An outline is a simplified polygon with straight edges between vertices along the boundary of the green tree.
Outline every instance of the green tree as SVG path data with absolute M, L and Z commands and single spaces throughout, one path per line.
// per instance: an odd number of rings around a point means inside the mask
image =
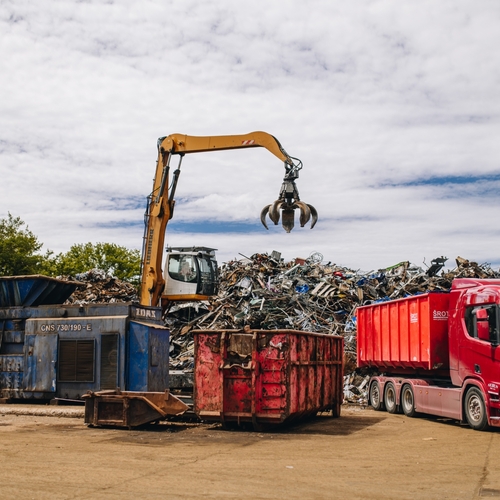
M 124 247 L 111 243 L 99 243 L 93 244 L 89 242 L 85 244 L 76 244 L 72 246 L 68 252 L 57 255 L 53 261 L 52 273 L 59 275 L 73 275 L 85 272 L 91 269 L 100 269 L 107 272 L 120 279 L 133 282 L 138 282 L 140 267 L 141 256 L 139 250 L 130 250 Z
M 20 217 L 13 217 L 9 212 L 7 218 L 0 219 L 0 275 L 5 276 L 36 274 L 42 272 L 44 264 L 50 258 L 51 252 L 47 252 L 45 256 L 40 254 L 39 252 L 43 245 L 33 233 L 29 229 Z

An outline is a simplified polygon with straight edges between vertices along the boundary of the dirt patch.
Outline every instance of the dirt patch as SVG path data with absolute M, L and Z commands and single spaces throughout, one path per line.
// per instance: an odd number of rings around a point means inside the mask
M 500 489 L 500 432 L 475 432 L 454 422 L 423 418 L 415 419 L 358 408 L 343 408 L 341 418 L 334 419 L 325 415 L 273 432 L 226 431 L 216 424 L 192 424 L 172 422 L 130 431 L 118 429 L 89 428 L 76 418 L 3 414 L 0 409 L 0 478 L 3 498 L 72 499 L 116 498 L 235 499 L 315 498 L 384 499 L 473 499 L 491 495 Z

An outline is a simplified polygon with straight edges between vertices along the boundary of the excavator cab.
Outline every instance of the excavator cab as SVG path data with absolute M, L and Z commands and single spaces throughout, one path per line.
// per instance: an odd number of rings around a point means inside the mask
M 166 260 L 164 270 L 165 287 L 161 298 L 163 303 L 171 301 L 179 301 L 206 300 L 210 297 L 216 295 L 218 291 L 218 269 L 215 254 L 216 249 L 204 247 L 168 247 Z

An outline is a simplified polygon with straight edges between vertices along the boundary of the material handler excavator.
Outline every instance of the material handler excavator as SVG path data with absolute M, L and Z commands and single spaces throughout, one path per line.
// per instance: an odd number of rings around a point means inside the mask
M 166 227 L 174 212 L 175 196 L 182 161 L 184 154 L 245 148 L 264 147 L 284 162 L 285 174 L 278 199 L 263 209 L 260 216 L 262 223 L 267 230 L 266 215 L 276 226 L 279 222 L 281 210 L 282 225 L 286 232 L 290 232 L 294 226 L 294 210 L 299 208 L 301 228 L 311 219 L 311 229 L 317 223 L 318 215 L 314 207 L 301 201 L 295 182 L 302 167 L 302 162 L 296 158 L 290 157 L 276 138 L 266 132 L 254 132 L 244 135 L 210 136 L 203 137 L 176 134 L 158 138 L 158 157 L 152 193 L 148 198 L 147 208 L 145 216 L 145 229 L 142 258 L 140 304 L 165 307 L 170 301 L 189 300 L 205 300 L 216 293 L 217 267 L 214 249 L 204 247 L 178 248 L 167 249 L 167 258 L 164 277 L 162 270 L 162 262 Z M 170 182 L 170 163 L 173 155 L 179 155 L 179 162 Z

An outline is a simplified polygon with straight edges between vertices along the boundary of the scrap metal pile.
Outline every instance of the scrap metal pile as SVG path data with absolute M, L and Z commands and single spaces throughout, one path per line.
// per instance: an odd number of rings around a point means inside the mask
M 103 270 L 93 269 L 87 272 L 78 274 L 74 277 L 62 277 L 62 279 L 67 279 L 74 281 L 81 282 L 81 286 L 77 288 L 65 303 L 70 304 L 83 305 L 91 303 L 104 303 L 131 302 L 138 301 L 137 289 L 131 284 L 109 275 Z
M 452 280 L 459 277 L 500 278 L 500 272 L 494 270 L 487 264 L 478 264 L 457 256 L 455 268 L 444 270 L 447 258 L 441 257 L 433 260 L 427 270 L 405 261 L 385 269 L 366 272 L 346 268 L 329 262 L 323 264 L 323 257 L 316 252 L 306 259 L 299 258 L 285 263 L 278 252 L 270 254 L 259 254 L 226 263 L 220 268 L 220 290 L 218 295 L 208 302 L 181 304 L 171 308 L 164 319 L 171 332 L 171 348 L 170 369 L 174 371 L 180 370 L 188 374 L 192 371 L 194 343 L 190 331 L 194 329 L 225 329 L 242 328 L 247 325 L 254 329 L 293 329 L 321 333 L 343 335 L 345 348 L 344 393 L 346 401 L 366 404 L 367 375 L 356 372 L 356 308 L 364 304 L 400 298 L 430 291 L 446 291 L 450 289 Z
M 367 374 L 356 372 L 356 307 L 369 303 L 389 300 L 431 291 L 448 291 L 454 278 L 500 278 L 500 271 L 494 271 L 489 264 L 478 264 L 457 256 L 455 268 L 444 269 L 447 257 L 435 258 L 426 269 L 404 261 L 388 268 L 366 272 L 346 268 L 330 262 L 324 263 L 321 253 L 313 253 L 307 258 L 298 258 L 286 263 L 277 251 L 269 255 L 265 253 L 225 263 L 220 269 L 219 292 L 211 301 L 179 303 L 167 309 L 164 320 L 171 332 L 170 359 L 171 381 L 181 380 L 179 387 L 190 386 L 194 364 L 194 341 L 190 332 L 194 329 L 238 329 L 248 326 L 253 329 L 290 329 L 344 336 L 344 395 L 347 402 L 366 404 Z M 65 303 L 76 304 L 126 302 L 136 302 L 138 297 L 134 286 L 96 269 L 70 278 L 83 283 Z

